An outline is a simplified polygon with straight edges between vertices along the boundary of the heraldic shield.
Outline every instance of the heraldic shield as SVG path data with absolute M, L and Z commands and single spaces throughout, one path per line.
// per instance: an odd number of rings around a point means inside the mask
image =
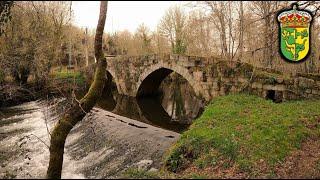
M 293 10 L 284 11 L 278 15 L 278 21 L 280 24 L 280 35 L 279 33 L 280 41 L 280 49 L 281 53 L 285 59 L 292 62 L 296 62 L 304 60 L 307 56 L 309 52 L 310 46 L 310 26 L 312 18 L 311 14 L 307 11 L 299 10 L 296 9 L 296 5 L 293 5 Z

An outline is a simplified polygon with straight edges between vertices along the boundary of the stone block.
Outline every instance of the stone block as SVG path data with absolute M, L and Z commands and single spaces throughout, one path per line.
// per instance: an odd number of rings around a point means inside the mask
M 178 62 L 179 61 L 189 61 L 189 60 L 188 56 L 179 56 Z
M 197 72 L 193 72 L 194 79 L 197 81 L 201 81 L 199 82 L 203 81 L 203 72 L 201 71 L 195 71 Z
M 249 79 L 240 77 L 236 79 L 238 79 L 238 82 L 243 83 L 245 83 L 249 81 L 247 80 Z
M 275 85 L 273 89 L 273 90 L 278 91 L 284 91 L 285 90 L 285 86 L 283 85 Z
M 263 89 L 268 90 L 274 90 L 273 87 L 274 89 L 274 85 L 265 84 L 264 86 L 263 84 Z
M 298 80 L 299 83 L 298 84 L 299 87 L 304 88 L 309 88 L 313 87 L 315 82 L 314 80 L 302 77 L 299 77 Z
M 230 89 L 230 92 L 237 92 L 237 88 L 234 86 L 233 85 Z
M 276 82 L 281 84 L 282 82 L 283 84 L 284 80 L 282 77 L 277 77 L 276 80 Z
M 194 62 L 190 61 L 180 61 L 180 59 L 177 63 L 177 64 L 187 68 L 190 67 L 194 67 L 195 66 Z
M 202 86 L 204 90 L 210 90 L 211 86 L 210 84 L 206 83 L 202 83 Z
M 215 90 L 211 90 L 210 95 L 211 93 L 211 97 L 215 97 L 219 96 L 219 91 Z
M 284 79 L 284 82 L 282 82 L 286 85 L 294 85 L 294 80 L 292 79 Z
M 179 55 L 175 54 L 170 54 L 169 56 L 169 60 L 172 61 L 176 61 L 179 57 Z
M 231 81 L 231 79 L 229 78 L 221 78 L 221 81 L 224 83 L 230 83 Z
M 312 95 L 313 94 L 317 95 L 320 94 L 320 91 L 313 89 L 312 91 Z
M 252 88 L 255 88 L 262 89 L 263 85 L 260 83 L 255 82 L 253 83 L 252 84 Z
M 213 83 L 214 82 L 214 78 L 213 78 L 209 76 L 207 78 L 207 82 Z

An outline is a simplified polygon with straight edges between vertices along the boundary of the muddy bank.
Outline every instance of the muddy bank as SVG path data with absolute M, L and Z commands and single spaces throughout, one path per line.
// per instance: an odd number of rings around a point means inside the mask
M 64 163 L 62 177 L 65 178 L 119 178 L 124 171 L 130 167 L 143 166 L 148 169 L 154 168 L 159 169 L 161 165 L 161 160 L 164 153 L 169 147 L 173 143 L 179 138 L 180 134 L 159 128 L 127 118 L 119 116 L 98 108 L 94 108 L 72 131 L 67 139 L 65 151 Z M 50 131 L 59 116 L 58 109 L 64 106 L 49 105 L 62 103 L 61 99 L 53 103 L 48 103 L 41 101 L 33 101 L 9 108 L 0 110 L 0 164 L 1 168 L 0 173 L 0 178 L 45 178 L 48 163 L 49 153 L 47 146 L 49 143 L 49 137 L 47 129 Z

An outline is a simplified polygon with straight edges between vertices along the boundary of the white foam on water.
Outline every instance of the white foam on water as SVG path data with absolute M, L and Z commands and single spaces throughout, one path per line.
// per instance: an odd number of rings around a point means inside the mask
M 0 150 L 6 151 L 7 150 L 17 150 L 18 154 L 17 156 L 11 157 L 9 161 L 4 163 L 5 167 L 0 169 L 0 178 L 5 176 L 6 172 L 12 172 L 9 174 L 15 174 L 17 178 L 45 178 L 49 160 L 49 150 L 45 144 L 49 145 L 49 138 L 45 121 L 45 115 L 43 109 L 48 107 L 41 107 L 38 102 L 25 103 L 25 104 L 13 107 L 13 108 L 29 109 L 36 109 L 38 110 L 26 111 L 21 114 L 10 117 L 5 120 L 13 120 L 21 117 L 24 120 L 0 127 L 0 132 L 7 133 L 17 130 L 28 130 L 25 132 L 9 136 L 3 139 L 0 143 Z M 63 169 L 62 174 L 62 178 L 70 178 L 74 179 L 85 178 L 85 176 L 79 172 L 92 162 L 103 158 L 109 154 L 108 150 L 102 149 L 101 151 L 89 153 L 86 157 L 78 161 L 72 160 L 65 148 Z M 78 133 L 71 136 L 68 142 L 74 142 L 81 137 L 81 133 Z M 50 130 L 53 126 L 52 121 L 48 120 L 48 126 Z M 43 142 L 38 139 L 39 137 Z

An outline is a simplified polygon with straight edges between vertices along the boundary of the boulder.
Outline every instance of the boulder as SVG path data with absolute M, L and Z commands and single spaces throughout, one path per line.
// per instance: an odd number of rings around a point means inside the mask
M 151 160 L 142 160 L 137 163 L 136 164 L 137 168 L 140 169 L 146 170 L 146 169 L 150 168 L 150 167 L 153 163 L 153 161 Z

